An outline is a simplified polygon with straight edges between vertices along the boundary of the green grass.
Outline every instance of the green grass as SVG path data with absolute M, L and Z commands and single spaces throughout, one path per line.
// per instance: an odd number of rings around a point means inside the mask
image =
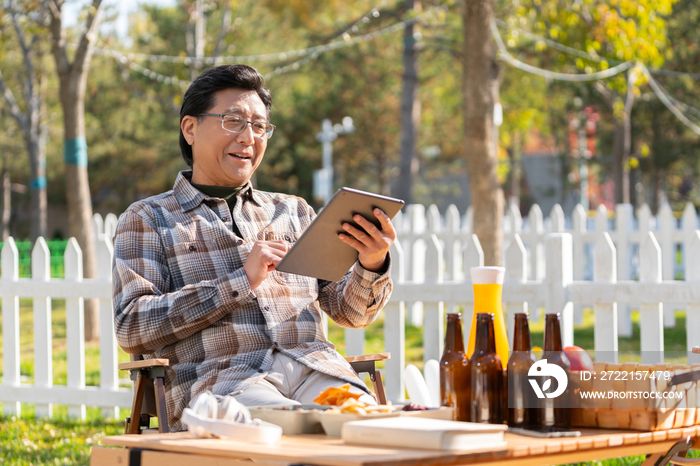
M 34 419 L 34 405 L 22 404 L 22 416 L 7 417 L 0 414 L 0 465 L 89 465 L 90 446 L 98 444 L 101 438 L 107 435 L 115 435 L 123 432 L 123 420 L 128 414 L 128 410 L 122 409 L 118 420 L 102 420 L 98 408 L 87 407 L 87 421 L 69 420 L 66 406 L 54 406 L 54 417 L 50 419 Z M 54 384 L 66 384 L 66 346 L 65 309 L 63 301 L 54 299 L 52 312 Z M 21 373 L 24 383 L 33 383 L 33 318 L 31 300 L 20 300 L 20 319 Z M 406 329 L 406 363 L 423 368 L 423 341 L 421 328 L 408 325 Z M 685 312 L 676 312 L 677 324 L 674 329 L 665 329 L 665 351 L 685 352 Z M 619 338 L 620 361 L 638 361 L 639 341 L 639 323 L 635 312 L 632 338 Z M 99 344 L 86 344 L 86 380 L 88 385 L 99 385 Z M 584 324 L 575 328 L 574 342 L 588 351 L 593 348 L 593 313 L 589 310 L 584 313 Z M 382 318 L 366 329 L 366 353 L 383 352 L 383 322 Z M 644 457 L 635 456 L 588 463 L 592 465 L 617 466 L 642 464 Z M 329 326 L 329 339 L 334 342 L 343 355 L 345 350 L 344 330 L 330 321 Z M 533 345 L 542 346 L 544 324 L 542 320 L 531 322 Z M 120 350 L 119 362 L 128 361 L 128 356 Z M 2 348 L 0 344 L 0 364 L 2 360 Z M 128 380 L 121 386 L 131 386 Z

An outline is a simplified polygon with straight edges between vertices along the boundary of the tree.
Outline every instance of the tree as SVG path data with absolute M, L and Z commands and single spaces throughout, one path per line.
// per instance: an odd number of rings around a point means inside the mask
M 495 59 L 495 52 L 491 36 L 491 24 L 494 18 L 495 0 L 463 0 L 463 88 L 464 136 L 465 150 L 473 207 L 473 230 L 479 239 L 484 252 L 484 265 L 501 265 L 503 245 L 502 219 L 504 210 L 503 192 L 498 180 L 498 149 L 493 118 L 494 103 L 498 100 L 498 80 L 499 66 Z
M 518 18 L 529 21 L 531 30 L 537 34 L 590 54 L 590 59 L 582 58 L 575 59 L 577 68 L 586 72 L 608 69 L 610 64 L 635 60 L 651 68 L 663 64 L 666 45 L 666 23 L 664 17 L 669 15 L 676 0 L 631 0 L 627 1 L 591 0 L 572 4 L 559 0 L 531 0 L 517 5 L 516 12 Z M 631 146 L 631 127 L 630 118 L 635 96 L 639 94 L 639 86 L 645 82 L 637 69 L 632 69 L 605 82 L 599 82 L 596 89 L 604 95 L 612 110 L 615 124 L 613 140 L 613 172 L 616 202 L 630 202 L 629 182 L 629 161 Z
M 44 8 L 48 13 L 50 21 L 49 30 L 51 37 L 52 50 L 59 79 L 59 93 L 64 119 L 64 154 L 67 198 L 70 226 L 70 235 L 77 239 L 83 254 L 83 271 L 86 278 L 96 278 L 97 268 L 94 235 L 92 220 L 93 215 L 87 169 L 87 146 L 85 136 L 84 103 L 86 84 L 98 28 L 102 0 L 92 0 L 87 12 L 87 18 L 72 61 L 68 57 L 66 31 L 62 25 L 64 0 L 43 0 Z M 85 337 L 88 342 L 99 338 L 98 311 L 97 300 L 85 301 Z
M 41 71 L 42 67 L 36 65 L 41 62 L 42 52 L 41 46 L 44 32 L 32 21 L 31 16 L 40 23 L 43 16 L 41 11 L 31 9 L 21 12 L 17 9 L 14 1 L 10 1 L 4 9 L 12 24 L 22 56 L 22 64 L 23 76 L 17 80 L 23 83 L 24 112 L 0 69 L 0 88 L 11 116 L 15 119 L 21 130 L 28 155 L 31 172 L 30 188 L 31 192 L 31 230 L 30 237 L 33 242 L 40 236 L 47 237 L 46 150 L 47 126 L 43 123 L 44 115 L 41 91 L 45 77 Z M 6 163 L 3 162 L 3 191 L 6 195 L 3 219 L 3 231 L 7 231 L 6 227 L 9 222 L 9 173 L 6 169 Z M 2 23 L 0 27 L 4 29 L 6 25 Z M 27 37 L 27 31 L 32 38 Z
M 401 112 L 402 133 L 401 138 L 401 154 L 400 171 L 398 185 L 398 197 L 402 199 L 408 204 L 413 203 L 413 188 L 415 176 L 418 171 L 419 162 L 416 150 L 416 129 L 420 122 L 421 104 L 418 89 L 418 47 L 416 37 L 418 33 L 418 27 L 414 22 L 404 28 L 404 40 L 403 63 L 404 67 Z M 407 12 L 413 10 L 417 12 L 421 11 L 421 2 L 417 0 L 405 0 Z

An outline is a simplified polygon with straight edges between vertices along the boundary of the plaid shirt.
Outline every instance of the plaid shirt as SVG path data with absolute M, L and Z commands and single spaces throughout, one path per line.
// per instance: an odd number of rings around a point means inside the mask
M 251 290 L 243 266 L 255 240 L 283 240 L 293 244 L 316 216 L 313 209 L 300 197 L 254 190 L 249 182 L 239 193 L 232 215 L 243 237 L 234 234 L 231 212 L 224 200 L 206 196 L 190 184 L 191 172 L 180 172 L 173 190 L 132 204 L 120 218 L 114 240 L 113 287 L 114 322 L 118 343 L 126 352 L 150 358 L 166 358 L 171 361 L 165 377 L 167 409 L 170 429 L 181 430 L 180 415 L 193 397 L 206 390 L 223 395 L 244 389 L 265 376 L 273 361 L 273 351 L 278 350 L 309 367 L 367 390 L 364 384 L 323 333 L 321 310 L 341 326 L 360 329 L 372 323 L 389 298 L 392 288 L 389 271 L 381 275 L 366 270 L 357 263 L 338 283 L 274 271 L 256 290 Z

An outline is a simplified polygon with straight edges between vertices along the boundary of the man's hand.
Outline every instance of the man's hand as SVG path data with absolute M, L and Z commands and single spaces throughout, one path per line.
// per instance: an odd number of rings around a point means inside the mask
M 253 246 L 249 255 L 243 267 L 249 282 L 250 288 L 252 291 L 259 286 L 275 268 L 276 266 L 289 249 L 287 245 L 284 241 L 256 241 Z
M 381 229 L 360 215 L 355 215 L 352 219 L 368 233 L 366 233 L 348 223 L 343 223 L 342 227 L 348 234 L 339 233 L 339 238 L 344 242 L 358 251 L 359 255 L 358 259 L 361 265 L 366 269 L 370 271 L 380 271 L 383 267 L 385 263 L 387 254 L 391 245 L 396 238 L 396 232 L 392 224 L 390 219 L 381 209 L 375 208 L 373 212 L 375 216 L 380 222 Z

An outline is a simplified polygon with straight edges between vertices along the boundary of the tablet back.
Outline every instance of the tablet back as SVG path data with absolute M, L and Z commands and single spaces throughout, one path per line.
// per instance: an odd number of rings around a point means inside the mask
M 382 209 L 390 218 L 394 217 L 405 203 L 401 200 L 353 189 L 349 188 L 340 188 L 298 240 L 277 265 L 275 270 L 334 281 L 338 281 L 347 273 L 357 259 L 358 253 L 355 249 L 338 239 L 338 233 L 345 233 L 341 225 L 346 222 L 360 228 L 351 218 L 357 213 L 379 226 L 379 222 L 373 213 L 375 207 Z

